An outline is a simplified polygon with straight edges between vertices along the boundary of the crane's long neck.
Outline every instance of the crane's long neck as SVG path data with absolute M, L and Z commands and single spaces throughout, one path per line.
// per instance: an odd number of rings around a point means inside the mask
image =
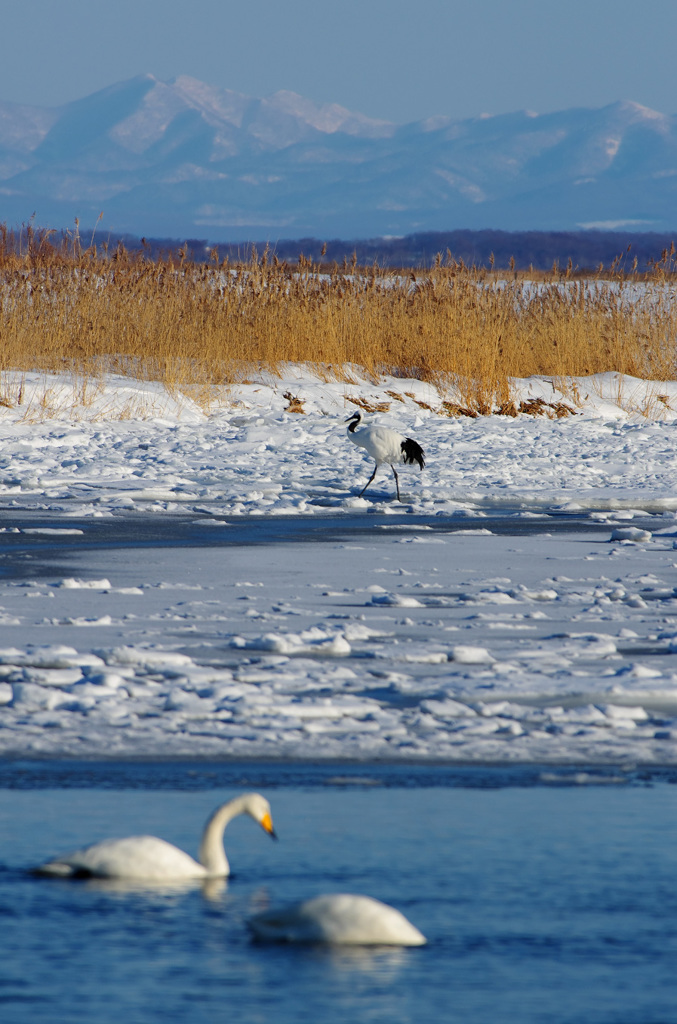
M 238 815 L 244 812 L 246 797 L 238 797 L 216 809 L 206 823 L 199 849 L 199 861 L 205 868 L 210 876 L 220 877 L 229 875 L 230 870 L 223 843 L 224 830 L 229 822 Z

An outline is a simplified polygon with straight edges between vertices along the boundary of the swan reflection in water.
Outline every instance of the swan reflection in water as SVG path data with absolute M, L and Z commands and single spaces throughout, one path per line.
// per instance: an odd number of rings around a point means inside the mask
M 83 887 L 87 890 L 96 892 L 122 896 L 134 895 L 148 898 L 182 896 L 196 891 L 209 903 L 220 903 L 228 888 L 228 880 L 224 878 L 205 879 L 151 880 L 112 878 L 102 878 L 90 876 L 83 879 Z

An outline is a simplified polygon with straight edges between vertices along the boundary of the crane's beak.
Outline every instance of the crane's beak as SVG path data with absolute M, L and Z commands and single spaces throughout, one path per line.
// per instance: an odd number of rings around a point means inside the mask
M 270 813 L 266 812 L 263 816 L 260 822 L 263 829 L 274 839 L 278 838 L 276 834 L 273 826 L 272 819 Z
M 357 413 L 353 413 L 352 415 L 345 420 L 345 422 L 349 422 L 354 419 L 357 418 L 358 414 Z

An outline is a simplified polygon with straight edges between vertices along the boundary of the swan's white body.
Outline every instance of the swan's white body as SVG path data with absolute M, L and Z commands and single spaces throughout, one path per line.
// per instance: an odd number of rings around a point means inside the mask
M 256 939 L 273 942 L 318 943 L 368 945 L 418 946 L 426 943 L 425 937 L 395 908 L 367 896 L 347 894 L 333 894 L 320 896 L 300 903 L 259 914 L 250 919 L 249 925 Z
M 198 862 L 180 849 L 157 837 L 144 835 L 102 841 L 48 861 L 37 869 L 40 874 L 61 877 L 90 877 L 144 880 L 148 881 L 202 879 L 226 877 L 231 873 L 223 844 L 223 836 L 226 825 L 237 815 L 248 814 L 275 838 L 268 800 L 258 794 L 250 793 L 236 798 L 217 808 L 206 823 L 201 842 Z
M 398 500 L 400 500 L 399 482 L 395 464 L 411 464 L 418 463 L 422 471 L 425 464 L 425 456 L 423 450 L 415 440 L 389 428 L 376 425 L 361 425 L 363 417 L 361 411 L 356 411 L 348 420 L 347 436 L 356 445 L 366 450 L 376 463 L 374 471 L 359 495 L 361 497 L 373 480 L 380 465 L 389 464 L 394 474 Z

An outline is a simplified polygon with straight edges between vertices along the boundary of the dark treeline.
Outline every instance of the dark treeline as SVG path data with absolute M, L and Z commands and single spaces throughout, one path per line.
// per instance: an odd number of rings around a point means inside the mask
M 232 262 L 250 261 L 254 249 L 260 258 L 267 249 L 268 256 L 293 264 L 302 258 L 325 265 L 355 263 L 361 266 L 376 264 L 384 268 L 428 267 L 432 265 L 440 253 L 445 261 L 463 262 L 467 266 L 507 269 L 549 271 L 555 266 L 565 270 L 569 264 L 574 272 L 596 271 L 600 267 L 642 272 L 661 260 L 664 251 L 674 252 L 673 240 L 677 239 L 677 231 L 671 234 L 622 231 L 598 231 L 556 232 L 538 231 L 512 232 L 493 230 L 460 230 L 416 233 L 400 237 L 343 240 L 314 238 L 244 241 L 237 243 L 213 243 L 207 239 L 143 238 L 132 235 L 89 231 L 81 229 L 75 240 L 84 250 L 93 240 L 99 252 L 106 250 L 111 255 L 120 244 L 129 252 L 141 252 L 151 259 L 166 257 L 202 262 L 227 259 Z M 45 232 L 25 226 L 12 234 L 15 249 L 24 248 L 30 235 L 69 245 L 74 241 L 73 232 Z
M 508 269 L 514 260 L 515 269 L 550 271 L 555 264 L 564 269 L 571 262 L 574 271 L 597 270 L 602 263 L 606 269 L 618 260 L 622 270 L 631 271 L 636 257 L 638 271 L 644 271 L 655 261 L 659 261 L 664 250 L 669 249 L 677 234 L 586 231 L 576 232 L 521 232 L 456 230 L 447 232 L 429 232 L 412 234 L 399 238 L 378 238 L 363 240 L 329 240 L 307 239 L 278 241 L 271 247 L 280 259 L 296 261 L 300 254 L 314 261 L 333 262 L 351 261 L 354 254 L 360 266 L 375 262 L 384 267 L 425 267 L 433 264 L 438 254 L 469 265 Z M 247 247 L 239 246 L 219 246 L 219 251 L 233 258 Z M 259 242 L 257 249 L 260 254 L 262 247 Z M 326 255 L 321 255 L 326 244 Z
M 218 253 L 219 258 L 234 261 L 249 260 L 254 247 L 260 257 L 266 248 L 279 259 L 291 263 L 297 262 L 300 256 L 317 263 L 330 264 L 356 261 L 358 265 L 376 264 L 390 268 L 425 267 L 433 264 L 438 254 L 470 266 L 481 266 L 507 270 L 513 260 L 515 269 L 550 271 L 555 264 L 564 269 L 570 262 L 575 272 L 597 270 L 601 264 L 607 269 L 617 260 L 620 268 L 630 272 L 636 259 L 637 271 L 646 271 L 677 238 L 677 231 L 673 234 L 589 231 L 571 232 L 521 232 L 456 230 L 445 232 L 423 232 L 396 238 L 380 238 L 351 240 L 310 238 L 211 244 L 207 240 L 189 239 L 182 244 L 194 260 L 206 260 Z M 145 244 L 150 254 L 157 255 L 182 248 L 174 239 L 145 239 Z M 124 245 L 134 247 L 132 239 L 124 239 Z

